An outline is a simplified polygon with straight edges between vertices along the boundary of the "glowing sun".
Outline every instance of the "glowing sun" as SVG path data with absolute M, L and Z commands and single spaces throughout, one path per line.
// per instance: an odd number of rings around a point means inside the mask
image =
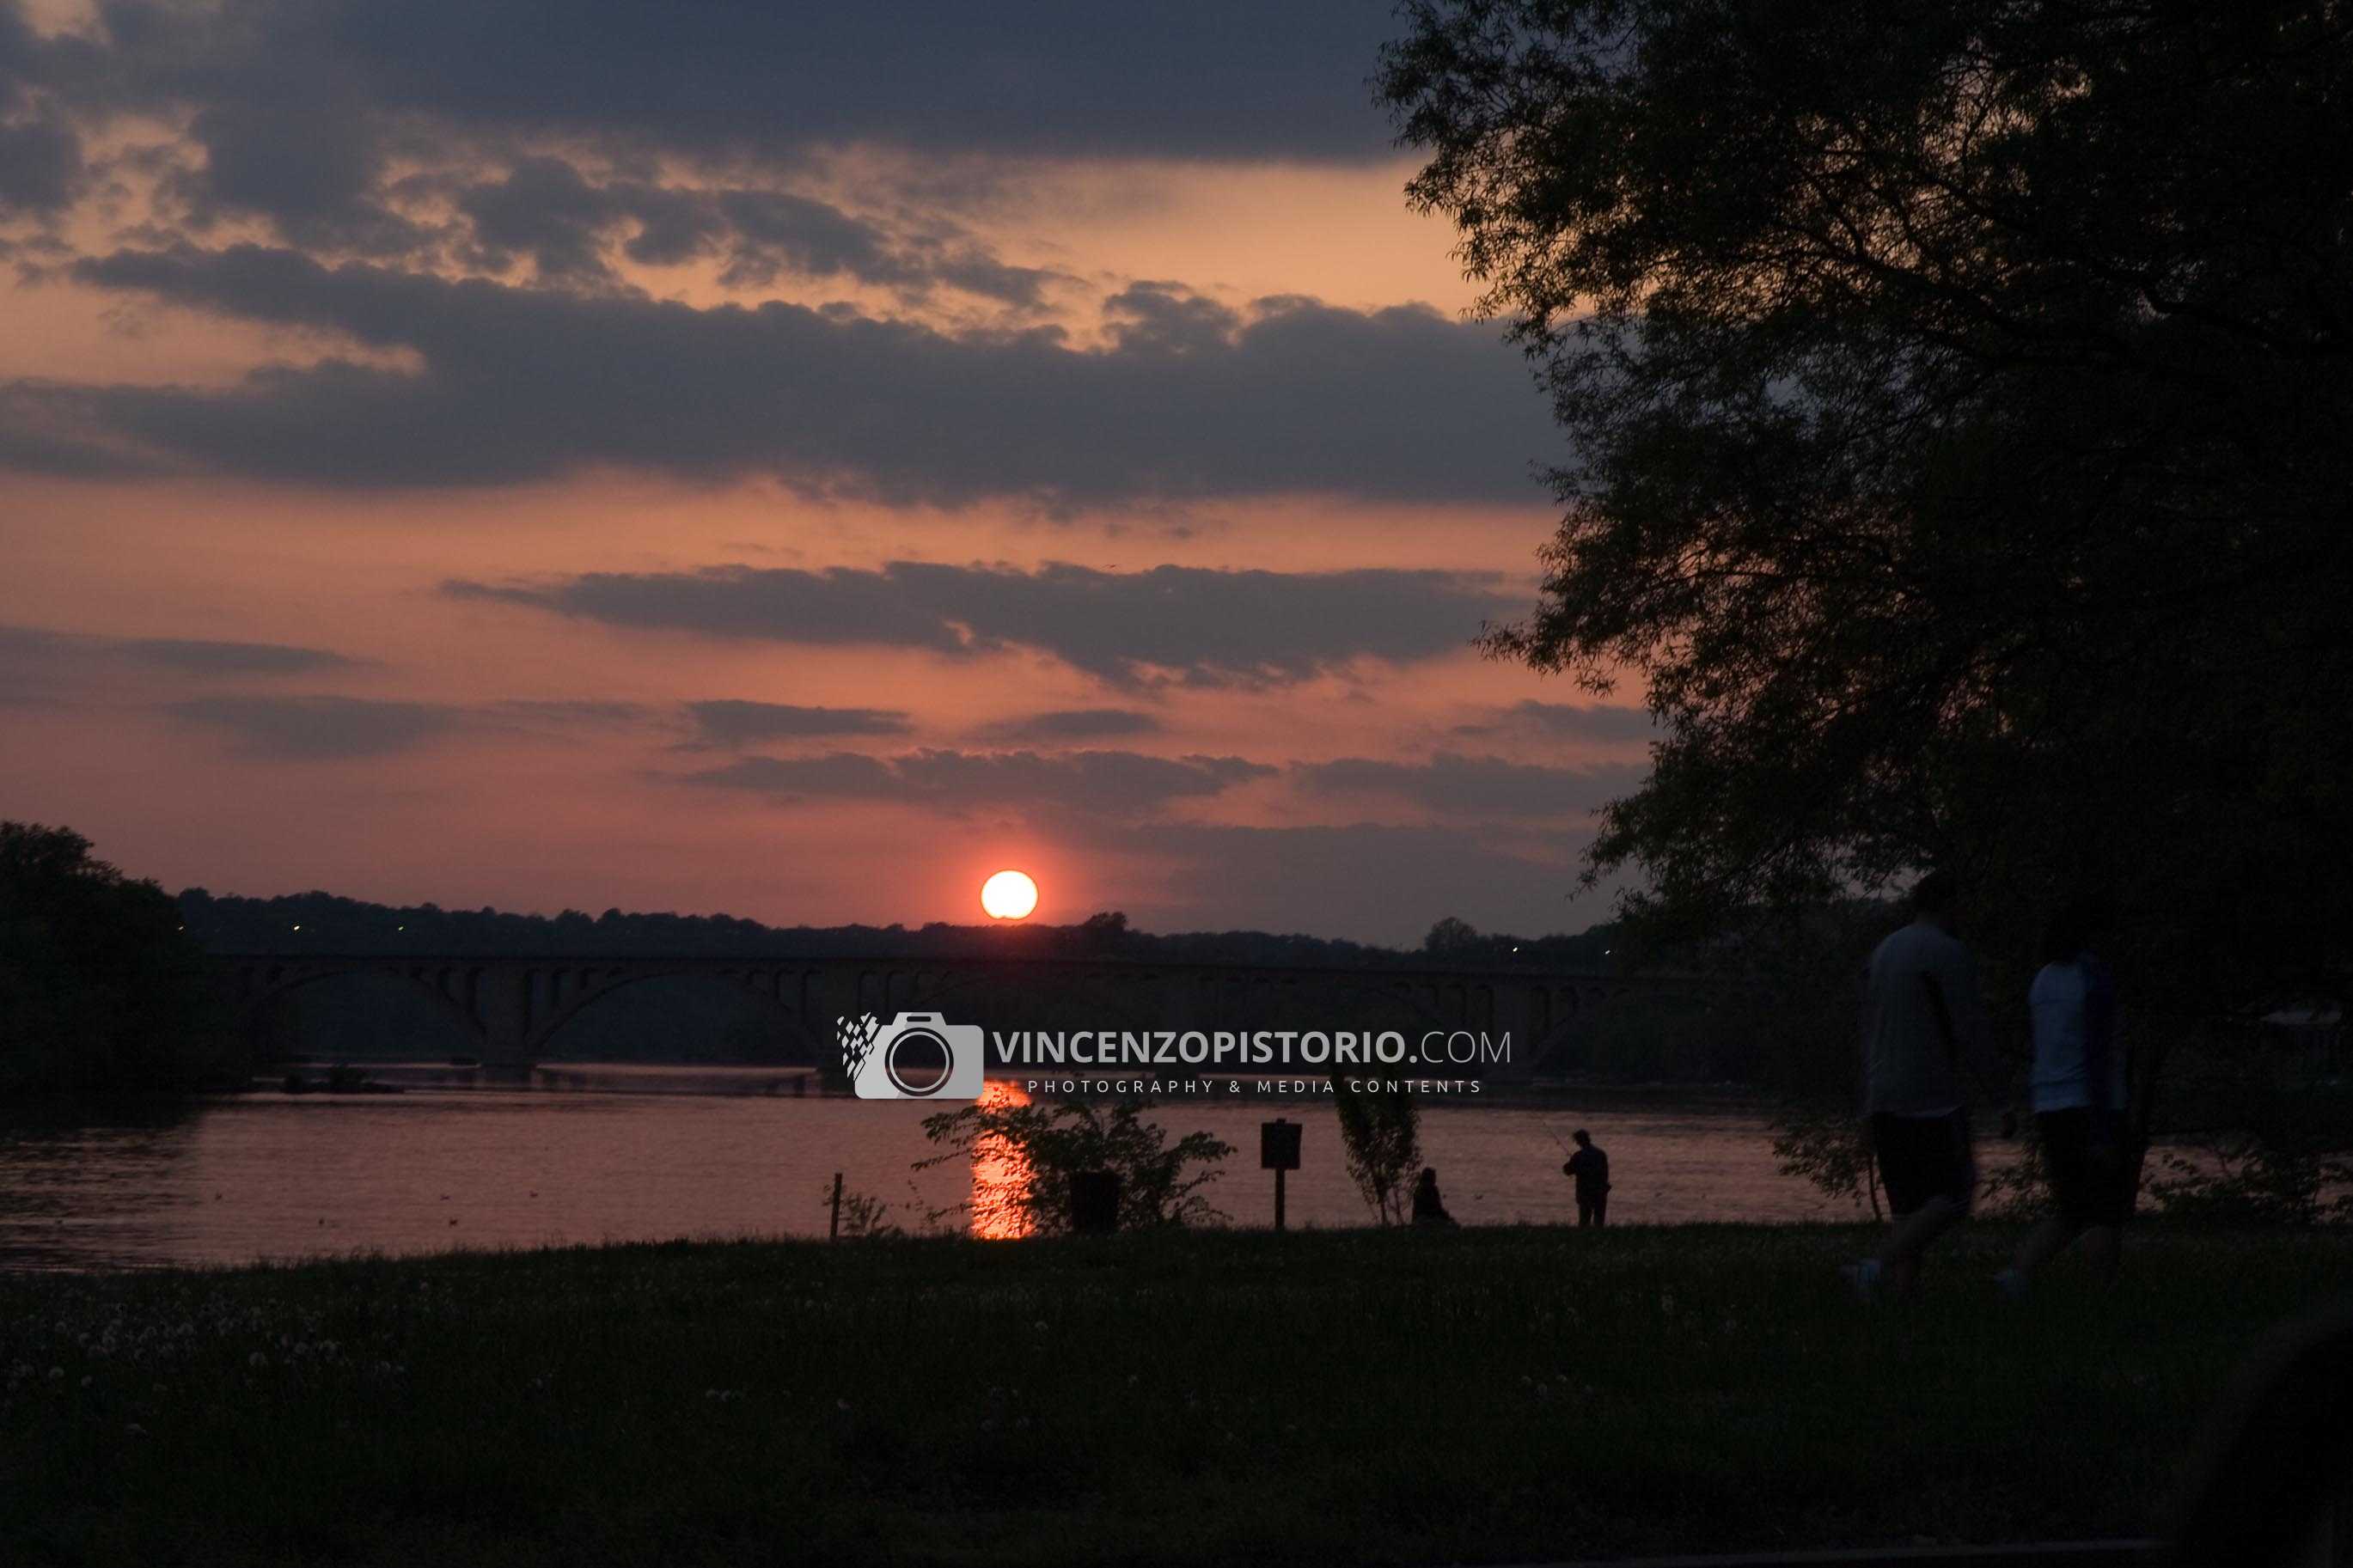
M 989 916 L 1000 920 L 1019 920 L 1030 914 L 1038 902 L 1038 889 L 1033 879 L 1023 872 L 1009 869 L 997 872 L 987 878 L 981 890 L 981 904 Z

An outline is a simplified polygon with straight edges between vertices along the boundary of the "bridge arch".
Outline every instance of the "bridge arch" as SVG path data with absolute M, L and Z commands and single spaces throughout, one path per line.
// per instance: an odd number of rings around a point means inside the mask
M 558 1037 L 569 1026 L 618 993 L 639 984 L 677 981 L 706 983 L 759 1001 L 770 1016 L 782 1021 L 794 1065 L 825 1066 L 832 1040 L 829 1023 L 821 1030 L 812 1025 L 797 993 L 789 1000 L 786 994 L 787 983 L 797 977 L 792 970 L 765 967 L 716 970 L 701 964 L 631 964 L 623 965 L 554 964 L 534 972 L 525 979 L 536 1000 L 543 987 L 544 1004 L 533 1007 L 521 1041 L 522 1054 L 533 1061 L 544 1058 Z
M 232 1005 L 240 1030 L 249 1037 L 259 1035 L 269 1008 L 321 984 L 356 978 L 393 980 L 424 999 L 456 1029 L 471 1054 L 480 1054 L 488 1042 L 484 1023 L 469 1004 L 477 973 L 458 963 L 417 964 L 354 960 L 317 963 L 255 963 L 237 966 L 232 977 Z

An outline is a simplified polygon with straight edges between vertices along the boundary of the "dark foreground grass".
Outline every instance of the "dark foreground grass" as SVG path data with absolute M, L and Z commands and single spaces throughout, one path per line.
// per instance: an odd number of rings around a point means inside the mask
M 1052 1243 L 686 1244 L 149 1276 L 0 1278 L 0 1559 L 12 1563 L 1122 1562 L 1482 1562 L 1684 1550 L 2109 1536 L 2149 1529 L 2206 1411 L 2250 1346 L 2270 1325 L 2353 1288 L 2353 1247 L 2344 1237 L 2140 1236 L 2115 1293 L 2059 1272 L 2031 1304 L 2002 1307 L 1986 1281 L 2006 1234 L 1975 1232 L 1911 1310 L 1859 1309 L 1830 1273 L 1861 1241 L 1853 1229 L 1626 1228 L 1600 1234 L 1530 1227 L 1455 1233 L 1220 1233 Z

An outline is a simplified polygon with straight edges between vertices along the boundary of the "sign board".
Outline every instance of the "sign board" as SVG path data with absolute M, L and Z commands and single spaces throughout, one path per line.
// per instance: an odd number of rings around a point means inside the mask
M 1280 1171 L 1297 1170 L 1301 1165 L 1301 1143 L 1302 1125 L 1283 1118 L 1261 1124 L 1261 1169 Z
M 1117 1230 L 1122 1181 L 1118 1172 L 1104 1170 L 1073 1172 L 1069 1179 L 1070 1229 L 1076 1234 L 1105 1234 Z

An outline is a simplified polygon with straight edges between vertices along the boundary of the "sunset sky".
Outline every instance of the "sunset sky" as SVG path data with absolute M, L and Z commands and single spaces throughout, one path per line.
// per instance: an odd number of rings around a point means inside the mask
M 1366 85 L 1391 22 L 1387 4 L 714 5 L 580 0 L 0 0 L 0 816 L 71 824 L 128 870 L 224 894 L 305 890 L 459 907 L 721 911 L 786 924 L 976 920 L 982 876 L 1004 865 L 1033 872 L 1049 921 L 1116 907 L 1150 930 L 1248 926 L 1409 943 L 1442 914 L 1523 932 L 1582 929 L 1609 910 L 1569 894 L 1595 808 L 1640 776 L 1650 731 L 1635 691 L 1594 697 L 1477 654 L 1479 626 L 1525 615 L 1554 509 L 1535 469 L 1566 458 L 1525 363 L 1469 305 L 1446 226 L 1405 206 L 1409 171 Z

